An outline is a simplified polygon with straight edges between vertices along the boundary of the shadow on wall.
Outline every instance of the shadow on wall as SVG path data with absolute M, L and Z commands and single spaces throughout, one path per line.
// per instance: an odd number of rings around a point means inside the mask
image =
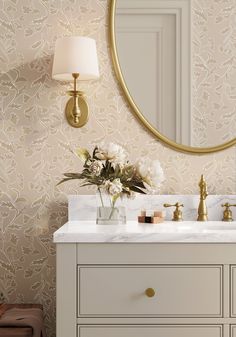
M 39 126 L 46 127 L 51 127 L 58 128 L 61 121 L 61 117 L 57 110 L 60 108 L 58 100 L 58 85 L 56 81 L 51 78 L 52 61 L 53 57 L 51 54 L 47 56 L 33 60 L 28 63 L 19 65 L 17 68 L 11 69 L 7 72 L 0 75 L 0 102 L 2 119 L 9 122 L 8 126 L 11 130 L 15 127 L 26 127 L 39 122 Z M 50 115 L 48 113 L 50 108 Z

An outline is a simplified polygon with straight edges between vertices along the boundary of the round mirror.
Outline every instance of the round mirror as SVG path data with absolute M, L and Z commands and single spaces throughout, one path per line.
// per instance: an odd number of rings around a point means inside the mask
M 110 10 L 110 31 L 112 58 L 118 80 L 130 104 L 139 120 L 160 140 L 169 146 L 177 150 L 192 153 L 208 153 L 222 150 L 236 144 L 236 59 L 235 28 L 236 6 L 234 0 L 229 0 L 232 6 L 226 5 L 224 1 L 208 0 L 209 1 L 191 0 L 112 0 Z

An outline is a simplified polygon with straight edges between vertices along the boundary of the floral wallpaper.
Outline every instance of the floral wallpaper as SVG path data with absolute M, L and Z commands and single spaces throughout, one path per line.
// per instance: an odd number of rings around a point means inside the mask
M 236 35 L 236 7 L 235 0 L 207 0 L 192 0 L 192 7 L 192 74 L 193 84 L 192 89 L 193 107 L 192 116 L 193 120 L 192 125 L 193 131 L 192 136 L 194 146 L 210 146 L 225 142 L 234 138 L 236 134 L 236 51 L 235 37 Z
M 135 118 L 127 104 L 117 83 L 111 62 L 108 37 L 108 0 L 1 0 L 0 5 L 0 186 L 0 301 L 42 303 L 45 311 L 45 322 L 49 337 L 55 337 L 55 246 L 52 242 L 52 233 L 67 221 L 67 194 L 86 193 L 94 193 L 92 189 L 79 188 L 79 183 L 70 183 L 56 187 L 57 182 L 61 179 L 63 172 L 75 171 L 81 168 L 81 164 L 70 151 L 78 145 L 91 148 L 103 140 L 117 142 L 125 146 L 129 153 L 132 161 L 141 156 L 159 159 L 163 167 L 166 179 L 162 187 L 161 193 L 184 194 L 198 193 L 198 183 L 201 172 L 205 174 L 210 193 L 227 194 L 236 193 L 236 147 L 221 152 L 205 156 L 189 155 L 173 151 L 157 141 Z M 80 129 L 74 129 L 67 124 L 64 117 L 64 107 L 67 100 L 65 93 L 70 85 L 51 80 L 52 56 L 56 39 L 62 36 L 75 34 L 93 37 L 97 42 L 98 53 L 101 76 L 99 80 L 81 84 L 81 89 L 86 92 L 91 111 L 88 124 Z M 198 12 L 202 12 L 200 0 L 194 0 L 195 6 L 199 4 Z M 199 54 L 203 52 L 199 46 Z

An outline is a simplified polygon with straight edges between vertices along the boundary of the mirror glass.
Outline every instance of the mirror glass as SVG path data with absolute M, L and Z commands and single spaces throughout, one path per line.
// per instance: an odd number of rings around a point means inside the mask
M 178 144 L 197 148 L 212 147 L 234 140 L 236 135 L 236 0 L 219 1 L 213 0 L 116 0 L 114 12 L 114 35 L 119 68 L 129 96 L 140 113 L 151 126 L 165 137 Z

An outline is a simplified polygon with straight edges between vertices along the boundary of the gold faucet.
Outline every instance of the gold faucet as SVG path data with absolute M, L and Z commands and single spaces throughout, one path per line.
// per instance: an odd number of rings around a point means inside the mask
M 166 203 L 162 205 L 165 207 L 176 207 L 175 211 L 173 213 L 173 217 L 172 221 L 183 221 L 182 214 L 182 210 L 181 212 L 180 207 L 184 207 L 184 205 L 179 203 L 179 202 L 176 203 L 172 205 L 173 204 L 168 204 Z
M 197 221 L 206 221 L 208 220 L 208 216 L 206 202 L 205 202 L 207 195 L 208 197 L 207 185 L 203 175 L 202 173 L 201 178 L 199 183 L 200 191 L 200 200 L 198 210 L 198 216 Z
M 236 204 L 229 204 L 227 201 L 226 203 L 221 205 L 223 207 L 225 207 L 225 209 L 223 213 L 223 217 L 222 221 L 228 222 L 233 221 L 232 215 L 232 211 L 231 211 L 230 207 L 236 207 Z

